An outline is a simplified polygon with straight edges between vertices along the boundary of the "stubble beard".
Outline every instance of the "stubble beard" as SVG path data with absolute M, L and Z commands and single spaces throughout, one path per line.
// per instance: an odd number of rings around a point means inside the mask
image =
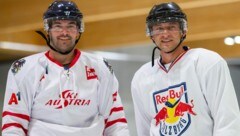
M 64 41 L 63 41 L 57 37 L 56 39 L 52 39 L 51 41 L 53 48 L 54 48 L 59 52 L 63 54 L 69 53 L 70 52 L 75 48 L 75 41 L 72 41 L 72 39 L 70 36 L 68 40 Z

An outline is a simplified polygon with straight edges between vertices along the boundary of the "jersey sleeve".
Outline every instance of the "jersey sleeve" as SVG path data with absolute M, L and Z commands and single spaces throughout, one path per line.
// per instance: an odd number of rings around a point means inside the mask
M 204 92 L 206 97 L 207 102 L 211 111 L 211 113 L 214 123 L 214 136 L 228 136 L 239 135 L 240 129 L 240 124 L 239 126 L 240 119 L 240 115 L 239 108 L 235 91 L 227 64 L 224 60 L 222 60 L 209 69 L 203 77 L 205 81 L 203 81 L 206 87 L 206 92 Z
M 136 127 L 138 135 L 139 136 L 148 136 L 150 132 L 151 119 L 146 115 L 146 110 L 144 108 L 144 98 L 141 93 L 141 91 L 139 85 L 139 77 L 136 76 L 136 73 L 132 81 L 131 86 L 131 90 L 132 96 L 134 107 L 135 117 Z
M 5 93 L 3 110 L 2 117 L 2 136 L 26 136 L 28 131 L 28 126 L 30 119 L 27 101 L 27 99 L 23 91 L 24 91 L 24 89 L 18 86 L 20 85 L 17 83 L 15 73 L 11 71 L 11 68 L 8 73 L 8 75 L 6 89 Z
M 118 90 L 118 81 L 115 76 L 111 67 L 105 59 L 104 61 L 100 62 L 101 73 L 99 92 L 99 108 L 100 114 L 104 117 L 105 121 L 105 123 L 104 136 L 128 136 L 129 132 L 127 124 L 127 120 L 126 120 L 124 111 L 120 96 L 119 97 Z

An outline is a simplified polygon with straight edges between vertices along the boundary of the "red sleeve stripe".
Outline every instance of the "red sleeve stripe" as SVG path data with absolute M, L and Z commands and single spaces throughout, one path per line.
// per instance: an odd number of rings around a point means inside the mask
M 112 93 L 113 101 L 115 101 L 117 100 L 117 90 L 113 95 Z
M 117 96 L 117 90 L 114 94 L 111 95 L 116 96 Z
M 105 129 L 115 124 L 120 122 L 123 123 L 127 123 L 127 122 L 126 118 L 121 118 L 111 121 L 107 122 L 105 126 Z
M 9 124 L 4 124 L 2 128 L 2 131 L 7 128 L 13 126 L 19 128 L 21 128 L 27 136 L 28 130 L 24 128 L 21 124 L 17 123 L 7 123 Z
M 14 116 L 19 118 L 24 119 L 28 121 L 30 121 L 30 117 L 27 115 L 16 113 L 15 113 L 4 111 L 2 115 L 2 117 L 9 115 L 10 116 Z
M 123 111 L 123 107 L 115 107 L 111 109 L 110 114 L 111 116 L 113 112 L 116 112 Z

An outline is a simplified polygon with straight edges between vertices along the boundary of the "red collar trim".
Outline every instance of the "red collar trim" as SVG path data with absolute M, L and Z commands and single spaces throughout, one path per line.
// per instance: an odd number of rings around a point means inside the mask
M 173 66 L 182 58 L 182 55 L 183 57 L 185 53 L 189 51 L 188 50 L 184 52 L 177 57 L 171 64 L 168 70 L 160 63 L 160 59 L 159 58 L 158 64 L 162 70 L 164 70 L 167 74 Z
M 80 57 L 81 53 L 78 49 L 75 49 L 74 51 L 74 55 L 75 55 L 69 66 L 70 69 L 77 61 Z M 53 58 L 50 57 L 49 52 L 51 51 L 49 51 L 45 53 L 45 55 L 49 60 L 58 65 L 62 67 L 64 66 L 59 62 L 58 61 L 53 59 Z

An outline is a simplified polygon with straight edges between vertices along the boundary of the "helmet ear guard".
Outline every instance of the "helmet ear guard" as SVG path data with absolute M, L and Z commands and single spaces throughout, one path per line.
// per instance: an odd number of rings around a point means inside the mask
M 79 26 L 79 31 L 80 33 L 84 32 L 83 14 L 82 16 L 82 14 L 75 3 L 71 1 L 61 0 L 57 0 L 59 1 L 55 1 L 51 4 L 50 5 L 47 10 L 44 14 L 43 16 L 44 24 L 44 30 L 47 31 L 51 28 L 53 20 L 71 20 L 76 21 L 78 28 Z
M 146 19 L 146 34 L 147 36 L 151 36 L 152 26 L 153 26 L 160 23 L 173 22 L 179 22 L 180 28 L 183 31 L 181 32 L 186 32 L 187 30 L 187 17 L 186 15 L 176 3 L 172 2 L 168 3 L 163 3 L 158 5 L 154 5 L 152 9 L 150 11 Z

